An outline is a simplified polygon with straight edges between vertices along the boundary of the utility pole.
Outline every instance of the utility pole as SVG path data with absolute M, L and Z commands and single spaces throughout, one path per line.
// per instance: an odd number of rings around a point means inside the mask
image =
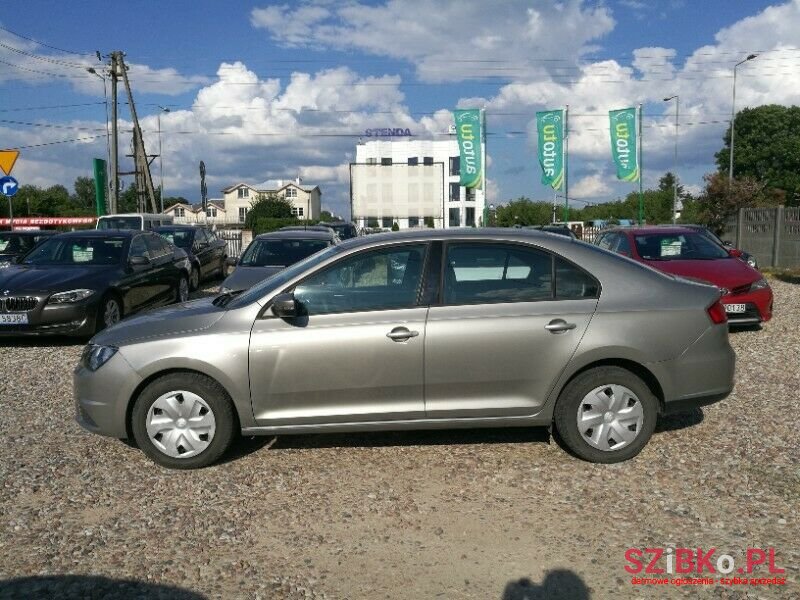
M 735 121 L 736 91 L 737 69 L 739 66 L 753 59 L 757 58 L 758 54 L 750 54 L 743 60 L 735 64 L 733 71 L 732 109 L 730 125 L 731 131 L 730 141 L 729 182 L 729 190 L 733 183 L 734 167 L 734 149 Z
M 569 181 L 568 177 L 569 173 L 569 105 L 565 106 L 563 127 L 564 137 L 564 162 L 563 166 L 564 174 L 565 203 L 564 208 L 564 222 L 567 223 L 569 219 Z
M 672 218 L 672 223 L 676 225 L 677 217 L 678 189 L 678 177 L 677 173 L 678 163 L 678 150 L 679 128 L 679 96 L 678 94 L 662 99 L 666 102 L 673 100 L 675 100 L 675 133 L 674 156 L 674 171 L 673 175 L 674 181 Z
M 111 185 L 110 214 L 116 214 L 118 210 L 120 189 L 119 174 L 118 133 L 118 92 L 117 88 L 118 78 L 118 66 L 122 56 L 122 52 L 118 51 L 113 51 L 110 56 L 110 70 L 112 102 L 112 111 L 111 126 L 112 130 L 111 153 Z

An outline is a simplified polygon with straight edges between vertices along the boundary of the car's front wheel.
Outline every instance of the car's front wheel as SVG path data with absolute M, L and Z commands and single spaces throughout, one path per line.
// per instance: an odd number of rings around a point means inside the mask
M 590 369 L 580 374 L 568 383 L 560 395 L 555 408 L 554 421 L 557 432 L 567 448 L 584 460 L 600 463 L 613 463 L 627 460 L 637 455 L 648 442 L 655 428 L 658 415 L 658 400 L 643 380 L 631 372 L 619 367 L 608 366 Z
M 198 373 L 171 373 L 151 382 L 138 397 L 133 407 L 131 427 L 137 444 L 152 460 L 165 467 L 179 469 L 191 469 L 209 466 L 218 460 L 231 445 L 238 423 L 231 399 L 227 393 L 216 381 Z
M 190 278 L 189 282 L 190 290 L 194 291 L 198 289 L 200 285 L 200 269 L 196 266 L 192 266 Z
M 178 303 L 182 303 L 188 301 L 189 298 L 190 288 L 189 280 L 185 276 L 181 276 L 177 285 L 175 301 Z
M 122 319 L 123 313 L 122 304 L 118 297 L 112 293 L 109 293 L 104 296 L 99 305 L 96 320 L 96 331 L 98 332 L 111 326 L 117 323 Z

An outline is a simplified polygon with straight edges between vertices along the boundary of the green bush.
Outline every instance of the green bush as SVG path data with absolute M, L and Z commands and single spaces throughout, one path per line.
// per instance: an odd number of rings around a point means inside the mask
M 397 222 L 394 222 L 391 228 L 392 231 L 399 231 L 399 226 Z
M 287 218 L 277 218 L 261 217 L 263 218 L 253 219 L 249 226 L 252 231 L 254 236 L 259 234 L 271 232 L 287 226 L 292 226 L 313 225 L 312 221 L 300 220 L 293 217 Z

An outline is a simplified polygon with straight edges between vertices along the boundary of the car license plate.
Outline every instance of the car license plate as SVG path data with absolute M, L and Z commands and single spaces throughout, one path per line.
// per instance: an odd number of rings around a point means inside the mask
M 746 310 L 746 304 L 725 304 L 724 306 L 726 313 L 744 313 Z
M 12 313 L 10 314 L 0 314 L 0 325 L 13 325 L 28 324 L 28 317 L 27 313 Z

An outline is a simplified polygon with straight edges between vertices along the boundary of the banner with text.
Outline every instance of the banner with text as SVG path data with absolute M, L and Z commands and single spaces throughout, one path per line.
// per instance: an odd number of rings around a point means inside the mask
M 561 189 L 564 182 L 564 154 L 563 150 L 564 144 L 564 109 L 536 112 L 538 136 L 538 156 L 542 171 L 541 183 L 557 190 Z
M 483 138 L 481 114 L 480 109 L 469 109 L 467 110 L 457 110 L 453 111 L 460 155 L 460 185 L 469 188 L 481 187 L 483 174 L 481 142 Z
M 635 182 L 639 180 L 639 169 L 636 142 L 636 110 L 631 108 L 609 111 L 610 125 L 610 134 L 612 155 L 617 171 L 617 178 L 622 181 Z

